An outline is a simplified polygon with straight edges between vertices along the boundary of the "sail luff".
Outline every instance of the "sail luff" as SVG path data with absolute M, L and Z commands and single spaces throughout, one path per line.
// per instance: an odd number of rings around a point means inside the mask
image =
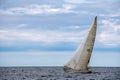
M 91 55 L 94 44 L 96 33 L 97 22 L 97 18 L 96 16 L 93 23 L 88 31 L 88 32 L 85 38 L 82 42 L 81 44 L 76 51 L 73 56 L 68 62 L 65 66 L 65 68 L 72 69 L 78 71 L 88 71 L 88 65 Z

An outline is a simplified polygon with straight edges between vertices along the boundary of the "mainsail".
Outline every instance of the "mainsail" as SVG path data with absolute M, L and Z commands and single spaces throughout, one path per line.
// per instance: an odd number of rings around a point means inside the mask
M 65 64 L 64 68 L 68 70 L 72 70 L 84 72 L 89 71 L 88 68 L 88 64 L 90 59 L 94 44 L 96 34 L 97 24 L 97 16 L 96 16 L 93 22 L 93 23 L 88 31 L 87 35 L 86 36 L 81 43 L 81 44 L 76 51 L 72 57 L 67 63 L 68 64 Z

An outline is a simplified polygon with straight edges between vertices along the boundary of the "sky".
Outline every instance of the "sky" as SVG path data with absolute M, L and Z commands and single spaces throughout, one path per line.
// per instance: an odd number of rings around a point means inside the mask
M 96 16 L 98 17 L 97 34 L 94 49 L 94 51 L 102 52 L 103 51 L 118 52 L 119 54 L 120 50 L 120 10 L 119 5 L 120 1 L 118 0 L 66 0 L 28 0 L 30 1 L 22 0 L 0 0 L 0 52 L 11 52 L 16 51 L 14 52 L 27 51 L 75 51 L 84 37 L 86 33 L 94 19 L 95 15 Z

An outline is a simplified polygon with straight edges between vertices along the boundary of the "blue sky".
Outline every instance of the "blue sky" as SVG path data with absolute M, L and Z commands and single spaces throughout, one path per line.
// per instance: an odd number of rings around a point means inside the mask
M 118 0 L 96 0 L 98 1 L 90 0 L 51 0 L 53 1 L 47 0 L 28 0 L 30 1 L 22 0 L 0 0 L 0 51 L 8 51 L 6 52 L 13 51 L 75 51 L 78 46 L 83 38 L 84 38 L 85 34 L 90 26 L 95 16 L 98 16 L 98 24 L 97 35 L 95 44 L 94 49 L 96 51 L 105 51 L 120 52 L 120 10 L 119 5 L 120 1 Z

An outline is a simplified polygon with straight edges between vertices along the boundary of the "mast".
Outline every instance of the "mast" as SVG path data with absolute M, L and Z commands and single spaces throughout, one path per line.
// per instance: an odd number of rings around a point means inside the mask
M 96 34 L 97 24 L 97 16 L 96 16 L 91 26 L 88 31 L 88 32 L 86 36 L 83 40 L 78 48 L 70 60 L 65 64 L 64 69 L 68 71 L 72 70 L 77 71 L 84 72 L 88 72 L 89 70 L 88 71 L 88 66 L 91 55 L 93 48 Z

